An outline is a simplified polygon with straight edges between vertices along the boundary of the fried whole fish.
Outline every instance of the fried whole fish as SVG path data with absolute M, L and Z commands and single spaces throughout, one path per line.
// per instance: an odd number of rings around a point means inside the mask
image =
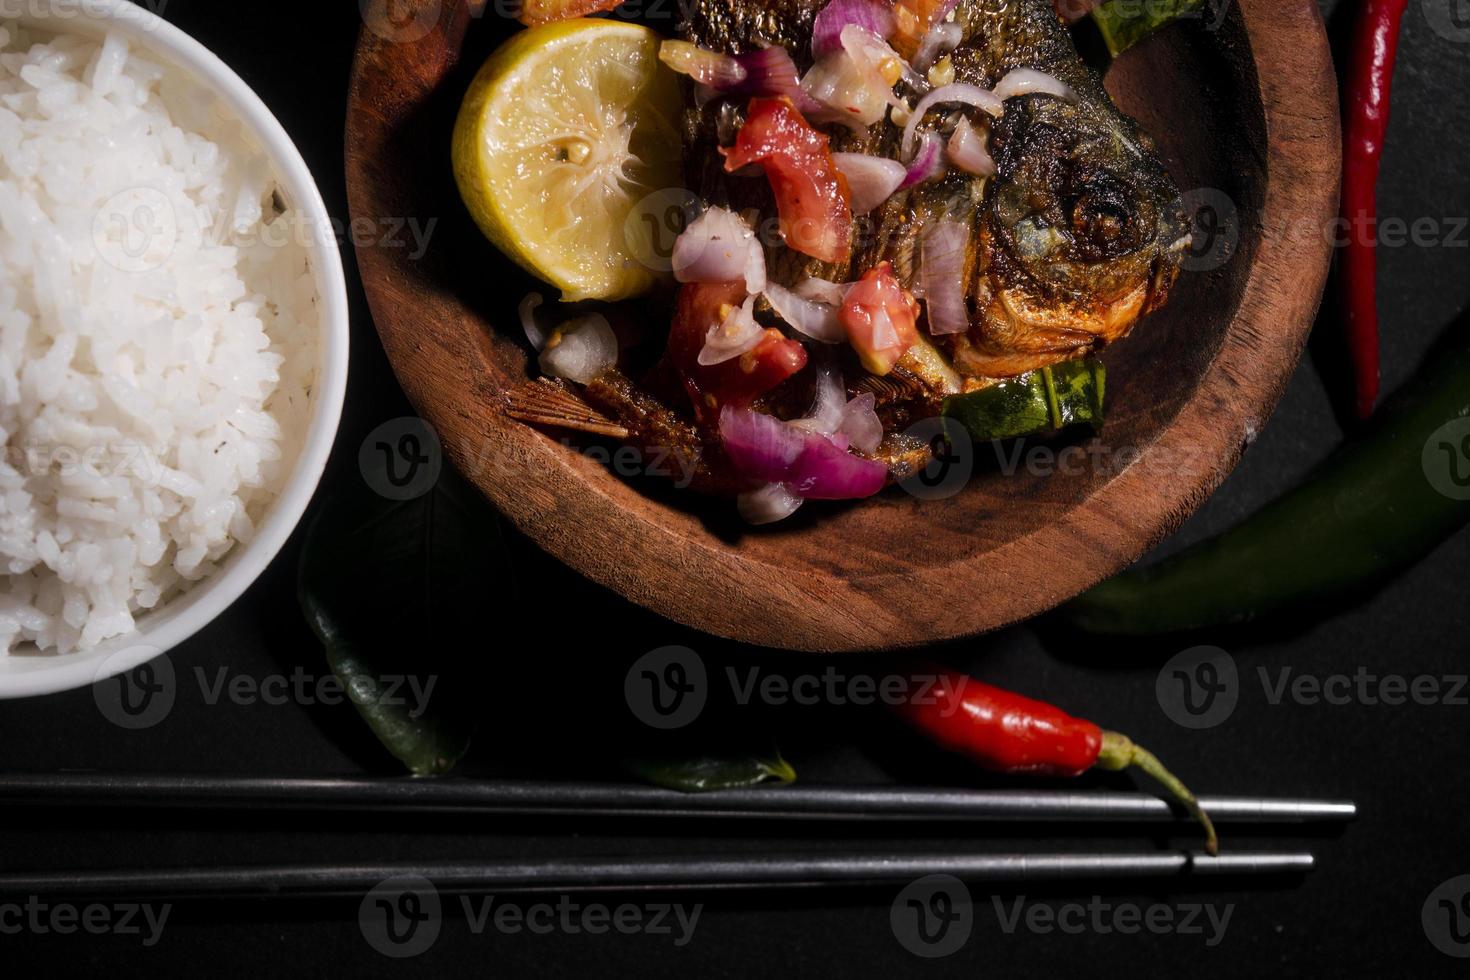
M 1113 105 L 1096 74 L 1083 63 L 1049 0 L 959 0 L 954 16 L 962 38 L 949 57 L 955 81 L 991 88 L 1010 70 L 1029 67 L 1064 82 L 1078 96 L 1074 102 L 1040 94 L 1008 98 L 1003 116 L 991 124 L 990 147 L 998 173 L 987 180 L 954 169 L 944 178 L 895 195 L 864 221 L 854 222 L 852 261 L 840 268 L 779 247 L 771 260 L 771 273 L 786 286 L 807 275 L 847 282 L 887 259 L 905 286 L 915 289 L 923 237 L 940 219 L 960 222 L 970 230 L 964 273 L 969 330 L 937 339 L 971 385 L 1083 356 L 1125 335 L 1141 317 L 1164 303 L 1190 236 L 1177 189 L 1159 159 L 1153 141 Z M 695 0 L 682 31 L 688 41 L 734 55 L 773 43 L 786 47 L 804 70 L 808 65 L 812 21 L 826 0 Z M 769 216 L 775 212 L 764 181 L 724 173 L 715 146 L 728 145 L 740 123 L 740 105 L 717 99 L 688 107 L 684 121 L 687 178 L 706 202 Z M 899 158 L 901 128 L 890 118 L 864 133 L 829 124 L 833 150 Z M 960 113 L 939 107 L 925 121 L 947 135 Z

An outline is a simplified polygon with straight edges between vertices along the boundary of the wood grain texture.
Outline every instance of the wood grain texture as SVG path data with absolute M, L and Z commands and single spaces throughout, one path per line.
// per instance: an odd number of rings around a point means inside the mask
M 1182 23 L 1146 41 L 1115 63 L 1106 82 L 1115 99 L 1157 138 L 1179 184 L 1231 211 L 1239 234 L 1224 265 L 1185 273 L 1168 306 L 1108 352 L 1110 417 L 1105 433 L 1056 463 L 1011 468 L 982 446 L 970 481 L 947 499 L 923 501 L 896 489 L 856 505 L 809 505 L 784 526 L 743 529 L 730 502 L 671 491 L 652 478 L 624 480 L 584 451 L 503 415 L 506 393 L 533 374 L 514 308 L 532 283 L 477 235 L 456 196 L 449 168 L 449 138 L 458 101 L 483 56 L 517 25 L 475 17 L 463 0 L 410 0 L 398 14 L 411 30 L 364 29 L 351 83 L 346 143 L 348 188 L 353 219 L 440 219 L 427 255 L 377 244 L 358 247 L 358 262 L 376 325 L 400 381 L 420 413 L 436 427 L 451 459 L 518 528 L 567 565 L 662 615 L 713 633 L 761 645 L 815 651 L 894 649 L 980 633 L 1041 613 L 1130 564 L 1180 524 L 1217 487 L 1273 411 L 1305 343 L 1331 260 L 1328 228 L 1336 212 L 1340 148 L 1335 80 L 1316 0 L 1238 0 L 1220 28 Z

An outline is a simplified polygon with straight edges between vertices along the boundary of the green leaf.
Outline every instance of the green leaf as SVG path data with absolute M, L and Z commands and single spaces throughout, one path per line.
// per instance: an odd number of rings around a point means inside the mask
M 1116 57 L 1156 30 L 1184 16 L 1196 16 L 1207 7 L 1207 0 L 1110 0 L 1092 11 L 1092 16 L 1112 56 Z
M 1091 357 L 1055 365 L 1003 381 L 978 391 L 946 398 L 942 410 L 944 416 L 957 419 L 977 441 L 986 441 L 1055 434 L 1073 426 L 1084 425 L 1100 431 L 1103 422 L 1106 372 L 1102 363 Z
M 625 759 L 625 766 L 635 775 L 657 786 L 692 793 L 748 787 L 775 780 L 785 783 L 794 782 L 797 777 L 795 769 L 774 750 L 764 757 L 754 755 L 700 756 L 683 759 Z
M 433 491 L 411 501 L 391 501 L 378 496 L 357 480 L 325 502 L 307 532 L 298 578 L 299 601 L 307 621 L 324 646 L 328 663 L 345 687 L 356 708 L 386 749 L 417 776 L 449 772 L 466 753 L 483 701 L 487 657 L 464 640 L 486 633 L 486 607 L 509 588 L 506 558 L 495 513 L 486 502 L 447 466 Z

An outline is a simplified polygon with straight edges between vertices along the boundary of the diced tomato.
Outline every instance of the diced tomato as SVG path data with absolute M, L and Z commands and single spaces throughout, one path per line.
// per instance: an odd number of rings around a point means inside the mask
M 901 287 L 892 272 L 891 264 L 885 261 L 866 272 L 859 281 L 850 287 L 839 310 L 839 318 L 864 367 L 875 375 L 885 375 L 918 339 L 916 324 L 919 307 L 913 296 Z
M 517 18 L 521 23 L 532 26 L 584 16 L 588 14 L 610 10 L 618 6 L 624 0 L 523 0 Z
M 753 98 L 733 148 L 719 148 L 725 159 L 725 170 L 729 173 L 756 162 L 765 172 L 776 201 L 781 232 L 788 247 L 825 262 L 843 262 L 850 256 L 853 224 L 848 183 L 835 164 L 826 137 L 811 127 L 788 98 Z
M 668 345 L 668 358 L 682 381 L 699 420 L 714 422 L 725 405 L 744 406 L 803 369 L 808 358 L 805 349 L 799 342 L 785 337 L 779 330 L 768 329 L 756 347 L 737 358 L 714 365 L 699 365 L 698 359 L 710 329 L 721 322 L 731 307 L 738 307 L 746 298 L 744 282 L 690 283 L 681 287 Z

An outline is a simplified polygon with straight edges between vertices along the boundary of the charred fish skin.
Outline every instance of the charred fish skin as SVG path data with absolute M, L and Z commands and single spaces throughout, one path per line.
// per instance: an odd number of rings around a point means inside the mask
M 772 243 L 770 274 L 786 286 L 807 274 L 847 282 L 884 259 L 890 261 L 904 286 L 916 288 L 924 233 L 940 219 L 964 222 L 971 231 L 965 270 L 971 330 L 942 340 L 959 371 L 980 384 L 1086 355 L 1125 335 L 1144 314 L 1162 305 L 1175 279 L 1190 230 L 1178 194 L 1149 137 L 1113 105 L 1096 74 L 1084 64 L 1050 0 L 959 0 L 954 16 L 963 38 L 950 56 L 955 80 L 991 89 L 1011 69 L 1034 68 L 1065 82 L 1077 96 L 1075 103 L 1040 93 L 1009 98 L 1002 119 L 991 121 L 990 146 L 999 173 L 989 180 L 953 170 L 943 178 L 895 195 L 876 211 L 855 221 L 852 261 L 838 269 Z M 725 53 L 742 53 L 771 43 L 786 46 L 801 69 L 808 67 L 812 20 L 827 0 L 696 0 L 688 9 L 682 36 L 700 46 Z M 684 126 L 688 183 L 704 200 L 767 220 L 775 211 L 765 181 L 725 173 L 716 146 L 730 144 L 743 118 L 741 101 L 718 99 L 700 105 L 691 93 Z M 839 126 L 824 126 L 835 150 L 898 157 L 900 128 L 890 119 L 859 135 Z M 940 107 L 925 121 L 946 136 L 956 112 Z
M 1157 154 L 1152 140 L 1112 103 L 1096 74 L 1081 61 L 1070 35 L 1047 0 L 960 0 L 955 13 L 964 38 L 952 56 L 956 80 L 991 88 L 1012 69 L 1033 68 L 1058 78 L 1078 96 L 1075 102 L 1041 94 L 1009 98 L 1003 116 L 991 125 L 991 151 L 997 166 L 972 229 L 980 273 L 970 281 L 971 329 L 954 347 L 957 366 L 969 376 L 1007 377 L 1086 354 L 1125 335 L 1144 314 L 1162 305 L 1177 275 L 1189 229 L 1177 188 Z

